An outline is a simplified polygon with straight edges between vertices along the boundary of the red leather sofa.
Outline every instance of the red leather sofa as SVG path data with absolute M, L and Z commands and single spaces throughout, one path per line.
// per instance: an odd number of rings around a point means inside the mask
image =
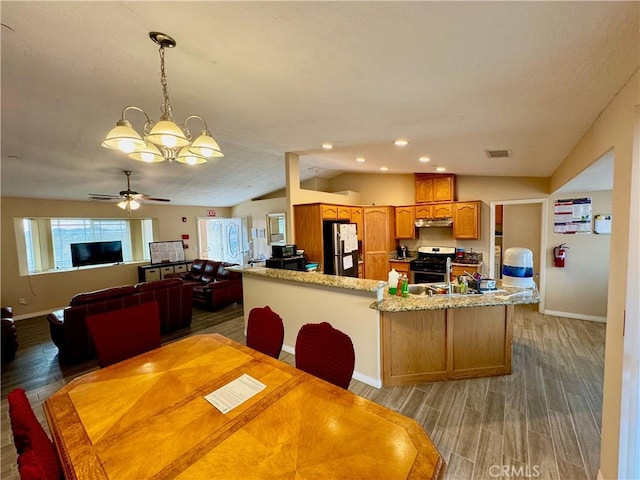
M 242 281 L 241 273 L 228 270 L 228 267 L 236 265 L 231 263 L 201 259 L 196 259 L 192 261 L 191 271 L 182 273 L 168 275 L 164 278 L 177 277 L 192 287 L 194 305 L 207 310 L 212 311 L 234 303 L 242 303 L 243 298 Z
M 161 332 L 165 333 L 189 327 L 192 319 L 192 288 L 179 279 L 174 278 L 123 286 L 113 287 L 91 292 L 77 294 L 71 299 L 69 306 L 48 315 L 51 337 L 59 351 L 60 359 L 67 363 L 95 357 L 95 353 L 86 324 L 85 318 L 90 315 L 120 309 L 153 301 L 158 302 Z

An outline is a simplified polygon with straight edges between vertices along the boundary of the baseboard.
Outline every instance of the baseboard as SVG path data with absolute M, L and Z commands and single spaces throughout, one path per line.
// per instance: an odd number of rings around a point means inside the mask
M 606 323 L 606 317 L 580 314 L 571 312 L 565 312 L 550 310 L 544 310 L 542 313 L 546 315 L 549 315 L 576 319 L 589 321 L 602 323 Z
M 382 388 L 382 381 L 360 373 L 356 371 L 354 371 L 352 378 L 366 384 L 376 388 Z M 287 345 L 283 345 L 282 350 L 295 356 L 295 349 Z
M 17 321 L 18 320 L 26 319 L 35 317 L 47 315 L 52 312 L 65 308 L 66 307 L 58 307 L 60 308 L 55 308 L 37 312 L 32 312 L 25 314 L 17 315 L 12 318 Z

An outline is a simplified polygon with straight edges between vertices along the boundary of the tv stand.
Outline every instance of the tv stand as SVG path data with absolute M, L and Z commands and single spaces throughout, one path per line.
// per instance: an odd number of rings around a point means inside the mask
M 138 282 L 148 282 L 163 279 L 165 275 L 169 274 L 186 272 L 190 268 L 192 261 L 190 260 L 184 260 L 186 261 L 172 262 L 167 262 L 138 266 Z

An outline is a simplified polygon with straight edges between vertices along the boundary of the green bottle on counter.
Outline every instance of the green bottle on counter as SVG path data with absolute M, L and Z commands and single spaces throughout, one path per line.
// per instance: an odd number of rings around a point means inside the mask
M 404 274 L 402 280 L 402 284 L 401 291 L 402 289 L 401 296 L 405 298 L 407 298 L 409 295 L 408 284 L 408 277 L 405 275 Z

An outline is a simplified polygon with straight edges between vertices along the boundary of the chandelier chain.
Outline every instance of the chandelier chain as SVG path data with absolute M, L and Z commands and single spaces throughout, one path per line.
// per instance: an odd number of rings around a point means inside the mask
M 173 122 L 172 110 L 168 93 L 167 83 L 165 69 L 165 56 L 164 47 L 165 46 L 161 45 L 159 51 L 160 51 L 161 69 L 161 84 L 162 86 L 164 103 L 162 109 L 162 113 L 168 116 Z

